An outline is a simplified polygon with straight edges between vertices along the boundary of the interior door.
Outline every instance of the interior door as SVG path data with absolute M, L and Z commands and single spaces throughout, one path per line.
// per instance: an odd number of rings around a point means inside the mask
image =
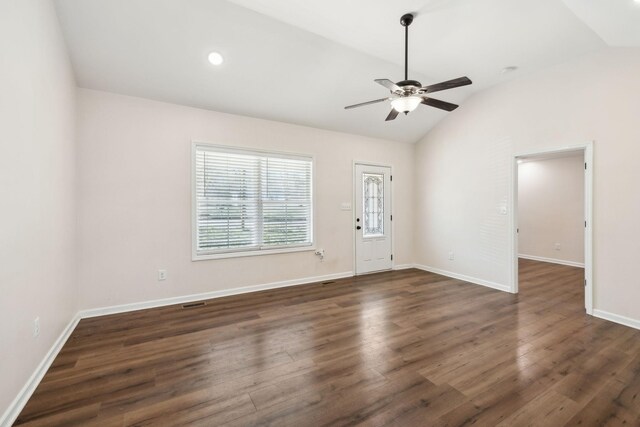
M 355 240 L 356 274 L 360 274 L 391 269 L 392 265 L 391 205 L 391 169 L 387 167 L 359 164 L 355 164 Z

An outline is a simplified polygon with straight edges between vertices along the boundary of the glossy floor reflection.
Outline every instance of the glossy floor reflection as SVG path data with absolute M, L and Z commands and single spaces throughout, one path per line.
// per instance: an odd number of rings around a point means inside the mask
M 175 306 L 82 320 L 17 421 L 35 425 L 222 425 L 245 426 L 395 425 L 399 426 L 640 425 L 640 331 L 584 315 L 581 269 L 529 261 L 521 261 L 521 293 L 517 296 L 418 270 L 406 270 L 211 300 L 203 307 L 187 309 Z

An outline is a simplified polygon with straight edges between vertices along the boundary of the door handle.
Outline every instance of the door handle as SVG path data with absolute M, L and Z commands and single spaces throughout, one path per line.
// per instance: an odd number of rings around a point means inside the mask
M 359 225 L 355 228 L 358 230 L 362 229 L 361 228 L 361 226 Z

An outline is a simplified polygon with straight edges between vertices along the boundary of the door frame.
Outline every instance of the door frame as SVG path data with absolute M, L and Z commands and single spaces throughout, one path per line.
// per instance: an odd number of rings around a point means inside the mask
M 510 210 L 512 214 L 510 218 L 510 234 L 512 238 L 510 242 L 511 266 L 511 279 L 510 292 L 516 294 L 519 288 L 518 281 L 518 209 L 518 159 L 523 157 L 559 153 L 571 151 L 583 151 L 586 170 L 584 177 L 584 214 L 586 223 L 584 236 L 585 286 L 585 308 L 587 314 L 593 315 L 593 187 L 593 165 L 594 161 L 593 148 L 593 141 L 588 141 L 579 144 L 567 146 L 559 146 L 516 153 L 512 158 L 511 177 L 510 181 L 511 187 Z
M 391 178 L 393 175 L 393 166 L 390 164 L 375 162 L 353 160 L 352 165 L 352 174 L 353 180 L 351 189 L 352 191 L 352 253 L 353 263 L 353 275 L 355 276 L 359 275 L 357 271 L 357 259 L 356 244 L 357 235 L 355 226 L 356 220 L 356 186 L 358 183 L 358 178 L 356 175 L 356 165 L 367 166 L 382 167 L 389 168 Z M 390 234 L 392 255 L 395 255 L 395 241 L 393 237 L 394 233 L 394 221 L 391 219 L 391 227 Z M 393 189 L 393 180 L 390 178 L 390 202 L 391 210 L 390 215 L 393 215 L 394 208 Z M 395 269 L 395 258 L 391 260 L 391 270 Z M 371 273 L 360 273 L 363 274 L 373 274 Z

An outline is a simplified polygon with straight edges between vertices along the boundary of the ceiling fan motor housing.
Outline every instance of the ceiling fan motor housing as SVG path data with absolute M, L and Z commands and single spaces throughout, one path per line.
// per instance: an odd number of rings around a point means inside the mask
M 401 88 L 402 88 L 405 93 L 410 92 L 412 93 L 415 92 L 422 87 L 421 83 L 417 81 L 413 80 L 405 80 L 395 83 Z

